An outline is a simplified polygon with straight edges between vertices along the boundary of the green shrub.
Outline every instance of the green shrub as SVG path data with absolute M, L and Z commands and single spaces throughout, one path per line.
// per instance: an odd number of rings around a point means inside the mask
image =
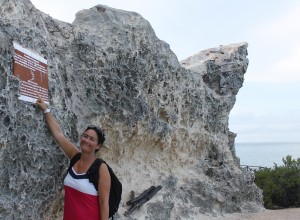
M 273 168 L 265 168 L 261 170 L 255 172 L 255 182 L 257 186 L 263 190 L 263 196 L 264 204 L 265 208 L 270 209 L 282 208 L 293 207 L 300 207 L 300 157 L 296 160 L 291 158 L 293 157 L 289 155 L 283 158 L 284 165 L 278 167 L 275 163 Z

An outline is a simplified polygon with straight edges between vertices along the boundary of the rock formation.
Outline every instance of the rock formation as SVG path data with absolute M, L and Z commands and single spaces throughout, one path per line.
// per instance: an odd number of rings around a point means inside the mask
M 76 144 L 84 128 L 89 124 L 96 124 L 105 129 L 107 140 L 105 146 L 100 152 L 101 157 L 107 161 L 119 176 L 124 188 L 122 202 L 117 218 L 125 219 L 198 219 L 201 214 L 212 215 L 236 212 L 256 212 L 262 208 L 262 196 L 260 191 L 246 173 L 241 170 L 234 149 L 235 134 L 229 131 L 228 126 L 229 113 L 235 102 L 235 98 L 243 83 L 243 79 L 248 64 L 246 43 L 223 46 L 201 52 L 179 63 L 176 56 L 170 49 L 167 43 L 157 38 L 150 24 L 138 14 L 114 9 L 100 5 L 78 12 L 72 25 L 54 19 L 35 8 L 29 0 L 0 0 L 0 163 L 0 219 L 59 219 L 62 214 L 63 200 L 63 176 L 69 162 L 52 138 L 46 125 L 42 113 L 32 104 L 18 100 L 20 80 L 12 74 L 13 41 L 42 55 L 48 62 L 49 93 L 51 109 L 65 133 Z M 153 198 L 129 217 L 125 217 L 126 203 L 133 189 L 137 195 L 152 185 L 161 185 L 162 189 Z

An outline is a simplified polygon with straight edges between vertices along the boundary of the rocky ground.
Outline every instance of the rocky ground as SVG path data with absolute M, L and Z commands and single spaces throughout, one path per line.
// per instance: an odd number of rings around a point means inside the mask
M 230 214 L 222 216 L 215 217 L 209 216 L 204 216 L 200 218 L 203 220 L 299 220 L 300 218 L 300 208 L 287 208 L 289 209 L 271 210 L 264 210 L 263 212 L 255 213 L 245 213 L 241 214 L 241 213 Z

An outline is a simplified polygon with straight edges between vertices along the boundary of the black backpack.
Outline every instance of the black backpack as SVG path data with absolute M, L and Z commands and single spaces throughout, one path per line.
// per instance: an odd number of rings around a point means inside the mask
M 121 200 L 122 190 L 122 185 L 118 178 L 116 176 L 113 171 L 105 161 L 99 158 L 97 158 L 88 170 L 87 173 L 89 180 L 94 186 L 97 191 L 98 191 L 99 166 L 103 163 L 107 165 L 109 173 L 110 173 L 111 180 L 111 184 L 109 198 L 109 218 L 113 216 L 117 211 Z M 82 153 L 78 153 L 71 159 L 69 169 L 71 169 L 74 165 L 80 158 Z

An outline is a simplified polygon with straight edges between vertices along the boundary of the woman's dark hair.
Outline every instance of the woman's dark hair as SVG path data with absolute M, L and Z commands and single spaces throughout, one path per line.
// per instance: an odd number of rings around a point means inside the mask
M 94 130 L 96 132 L 98 139 L 98 144 L 102 144 L 101 145 L 104 143 L 105 139 L 105 135 L 104 131 L 100 128 L 96 126 L 92 125 L 88 126 L 85 130 L 85 131 L 90 130 Z M 95 152 L 98 152 L 99 150 L 100 149 L 96 149 Z

